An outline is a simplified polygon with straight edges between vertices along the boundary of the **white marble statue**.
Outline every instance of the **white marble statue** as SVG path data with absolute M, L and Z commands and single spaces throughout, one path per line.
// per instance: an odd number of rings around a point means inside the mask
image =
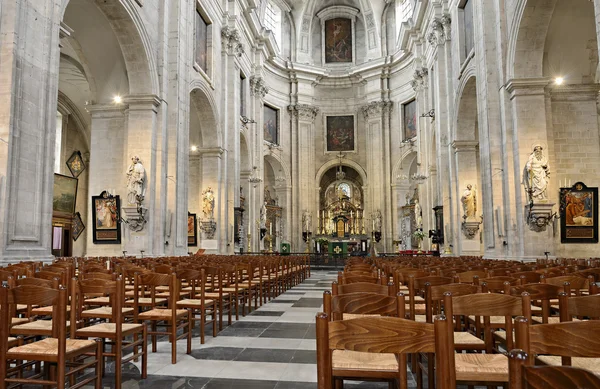
M 312 223 L 312 217 L 309 211 L 307 210 L 306 209 L 303 213 L 302 219 L 303 227 L 303 232 L 309 232 L 311 231 Z
M 475 218 L 475 214 L 477 210 L 476 190 L 472 188 L 472 184 L 468 184 L 461 198 L 463 209 L 463 217 L 464 221 Z
M 530 200 L 534 202 L 546 201 L 548 197 L 547 191 L 549 180 L 549 169 L 547 157 L 544 155 L 542 146 L 538 144 L 534 146 L 534 150 L 530 155 L 525 167 L 523 175 L 523 183 Z
M 260 210 L 260 228 L 265 228 L 266 230 L 267 216 L 267 207 L 266 209 L 267 202 L 265 201 L 261 207 Z
M 414 207 L 414 212 L 416 227 L 418 229 L 422 228 L 422 209 L 420 205 L 418 200 L 415 200 Z
M 381 232 L 382 230 L 382 215 L 380 211 L 381 210 L 376 210 L 374 214 L 374 230 L 377 232 Z
M 214 193 L 211 187 L 209 187 L 202 193 L 203 197 L 202 199 L 203 203 L 203 210 L 204 218 L 211 219 L 211 221 L 214 217 L 214 206 L 215 202 Z
M 145 194 L 146 188 L 146 173 L 145 169 L 137 155 L 132 158 L 132 162 L 127 171 L 127 185 L 128 191 L 127 200 L 130 205 L 139 204 L 143 202 Z

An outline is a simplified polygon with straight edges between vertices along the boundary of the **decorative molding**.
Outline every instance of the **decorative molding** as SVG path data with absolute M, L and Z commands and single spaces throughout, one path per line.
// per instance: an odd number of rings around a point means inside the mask
M 234 55 L 240 57 L 244 54 L 245 50 L 243 45 L 241 42 L 241 37 L 238 30 L 229 26 L 225 26 L 221 31 L 222 41 L 222 46 L 230 55 Z
M 449 15 L 443 15 L 440 20 L 442 27 L 444 35 L 444 37 L 446 41 L 450 41 L 451 39 L 451 19 Z
M 139 232 L 143 230 L 145 225 L 147 221 L 146 217 L 149 209 L 141 206 L 137 207 L 122 207 L 122 210 L 126 217 L 126 223 L 125 223 L 130 230 L 135 232 Z
M 314 121 L 316 117 L 319 112 L 319 108 L 306 104 L 297 104 L 288 106 L 288 110 L 292 115 L 292 116 L 297 118 L 302 121 L 310 121 L 310 122 Z
M 330 6 L 322 10 L 315 15 L 322 21 L 328 20 L 334 18 L 342 17 L 352 19 L 350 20 L 355 20 L 356 17 L 361 11 L 353 7 L 342 5 L 333 5 L 335 6 Z
M 462 231 L 465 236 L 468 240 L 473 240 L 479 231 L 479 228 L 481 223 L 476 221 L 474 222 L 463 222 L 462 225 Z
M 362 107 L 362 111 L 365 118 L 367 119 L 371 116 L 375 115 L 386 114 L 390 112 L 393 108 L 393 103 L 390 101 L 374 101 Z
M 252 96 L 258 96 L 262 98 L 264 98 L 269 91 L 269 89 L 266 85 L 266 82 L 264 81 L 262 77 L 252 76 L 249 81 L 250 87 L 250 92 Z
M 524 78 L 522 79 L 513 79 L 509 80 L 506 84 L 506 89 L 509 94 L 511 100 L 518 96 L 525 96 L 546 95 L 546 88 L 551 82 L 550 78 Z
M 416 69 L 413 75 L 413 79 L 410 83 L 414 91 L 420 91 L 428 88 L 428 69 L 424 67 L 421 67 Z
M 526 206 L 526 221 L 529 226 L 530 230 L 537 232 L 542 232 L 546 231 L 547 226 L 551 223 L 555 215 L 553 212 L 554 203 L 534 203 L 534 204 Z
M 468 151 L 466 152 L 475 151 L 476 151 L 479 146 L 479 142 L 477 141 L 463 140 L 456 140 L 451 143 L 452 148 L 455 150 L 455 153 Z
M 435 48 L 436 46 L 443 45 L 448 39 L 446 39 L 445 28 L 440 18 L 434 18 L 430 25 L 428 35 L 427 33 L 426 38 L 430 45 Z

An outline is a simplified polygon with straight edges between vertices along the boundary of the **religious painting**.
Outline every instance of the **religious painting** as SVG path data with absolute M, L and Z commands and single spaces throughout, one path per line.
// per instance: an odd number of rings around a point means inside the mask
M 209 25 L 201 14 L 197 9 L 196 14 L 196 35 L 195 62 L 206 74 L 208 69 L 208 25 Z
M 82 220 L 81 216 L 79 212 L 76 212 L 73 218 L 72 223 L 72 233 L 73 241 L 77 241 L 77 240 L 85 228 L 85 226 Z
M 86 166 L 82 158 L 80 151 L 74 151 L 71 156 L 66 162 L 68 168 L 74 178 L 76 178 L 85 170 Z
M 325 27 L 324 25 L 325 35 L 325 63 L 353 63 L 353 47 L 352 24 L 352 20 L 345 18 L 335 18 L 325 21 Z
M 197 246 L 197 215 L 188 212 L 187 234 L 188 240 L 188 246 Z
M 98 196 L 92 196 L 92 216 L 94 221 L 93 224 L 93 243 L 98 244 L 121 244 L 120 212 L 120 196 L 109 196 L 107 192 L 102 192 L 102 194 Z
M 417 109 L 416 100 L 413 100 L 403 105 L 404 131 L 404 136 L 403 140 L 407 140 L 416 137 L 417 133 Z
M 569 188 L 560 188 L 560 210 L 561 232 L 561 243 L 598 243 L 598 188 L 588 188 L 583 182 L 579 182 Z
M 53 198 L 53 211 L 56 212 L 61 213 L 67 216 L 72 216 L 75 211 L 78 181 L 76 178 L 66 176 L 54 173 Z
M 264 132 L 264 140 L 268 142 L 276 145 L 279 143 L 278 134 L 279 112 L 278 110 L 267 105 L 264 105 L 264 122 L 263 126 Z
M 326 119 L 326 144 L 328 152 L 334 152 L 355 151 L 355 145 L 354 116 L 328 116 Z

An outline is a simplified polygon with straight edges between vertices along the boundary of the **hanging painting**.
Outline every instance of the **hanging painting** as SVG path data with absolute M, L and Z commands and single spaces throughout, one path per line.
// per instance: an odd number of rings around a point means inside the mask
M 278 110 L 267 105 L 264 105 L 264 126 L 263 124 L 264 131 L 264 140 L 270 143 L 275 144 L 279 144 L 278 135 L 278 129 L 279 117 L 278 119 L 279 112 Z
M 561 243 L 598 243 L 598 188 L 587 188 L 584 183 L 579 182 L 569 188 L 560 188 L 560 210 L 561 232 Z
M 188 224 L 187 232 L 188 242 L 188 246 L 197 246 L 197 218 L 196 214 L 193 214 L 188 212 L 188 221 L 187 226 Z
M 208 72 L 208 24 L 205 19 L 198 9 L 196 12 L 196 36 L 195 61 L 198 66 L 206 73 Z
M 403 140 L 407 140 L 416 137 L 417 133 L 417 124 L 416 99 L 404 104 L 403 105 L 404 131 L 404 136 Z
M 71 156 L 66 163 L 73 177 L 76 178 L 84 171 L 86 167 L 81 155 L 80 151 L 74 151 Z
M 121 234 L 119 210 L 120 210 L 120 200 L 119 196 L 109 196 L 106 191 L 97 196 L 92 196 L 92 216 L 94 221 L 93 226 L 93 243 L 98 244 L 121 244 Z
M 353 63 L 353 47 L 352 24 L 352 20 L 345 18 L 333 18 L 325 21 L 325 63 Z
M 77 241 L 78 238 L 85 228 L 85 226 L 82 220 L 81 216 L 79 212 L 76 212 L 73 218 L 72 223 L 72 233 L 73 241 Z
M 336 152 L 355 151 L 355 140 L 354 117 L 350 115 L 348 116 L 326 116 L 326 146 L 328 152 Z
M 54 173 L 53 198 L 53 211 L 66 216 L 71 217 L 75 211 L 78 180 L 75 178 L 62 175 Z

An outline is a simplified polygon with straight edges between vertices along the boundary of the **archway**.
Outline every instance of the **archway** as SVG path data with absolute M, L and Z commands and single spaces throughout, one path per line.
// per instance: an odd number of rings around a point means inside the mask
M 454 163 L 457 180 L 454 197 L 457 211 L 453 218 L 459 222 L 453 229 L 458 237 L 458 252 L 462 255 L 479 255 L 482 249 L 479 237 L 479 221 L 481 197 L 481 176 L 479 158 L 479 133 L 476 79 L 473 75 L 465 78 L 459 100 L 456 120 L 454 148 Z M 473 232 L 474 226 L 478 228 L 477 232 Z
M 418 248 L 418 242 L 412 239 L 412 234 L 416 228 L 416 222 L 414 210 L 415 206 L 415 201 L 418 200 L 418 185 L 410 178 L 418 171 L 417 156 L 417 152 L 407 149 L 395 165 L 392 174 L 396 182 L 392 183 L 394 222 L 394 237 L 399 243 L 400 250 L 409 250 Z
M 221 158 L 222 152 L 219 146 L 218 126 L 211 102 L 204 90 L 200 88 L 195 88 L 190 92 L 189 111 L 189 142 L 188 209 L 188 247 L 190 251 L 197 248 L 204 249 L 208 252 L 219 252 L 218 241 L 220 231 L 216 228 L 221 224 L 222 212 L 221 208 L 222 200 L 220 181 Z

